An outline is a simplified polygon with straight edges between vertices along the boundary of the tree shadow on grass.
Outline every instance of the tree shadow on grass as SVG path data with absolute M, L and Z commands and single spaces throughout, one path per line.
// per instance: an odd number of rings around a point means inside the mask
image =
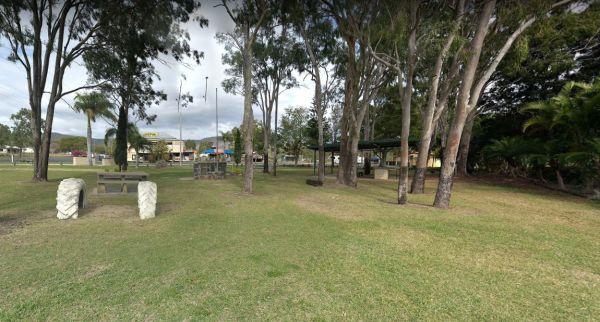
M 12 215 L 7 215 L 5 216 L 0 216 L 0 235 L 5 235 L 10 233 L 14 230 L 23 228 L 25 225 L 25 218 L 24 216 Z

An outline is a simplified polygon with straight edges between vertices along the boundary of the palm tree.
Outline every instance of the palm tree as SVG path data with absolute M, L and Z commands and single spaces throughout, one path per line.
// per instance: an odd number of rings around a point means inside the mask
M 150 146 L 150 142 L 140 134 L 139 130 L 135 124 L 130 122 L 127 128 L 127 140 L 131 148 L 133 148 L 136 153 L 136 168 L 139 167 L 139 151 L 146 149 Z M 113 127 L 106 130 L 104 139 L 104 143 L 108 150 L 108 144 L 110 140 L 116 136 L 117 129 Z
M 99 92 L 93 92 L 86 94 L 78 94 L 75 98 L 75 102 L 74 107 L 75 111 L 85 113 L 87 117 L 87 152 L 88 162 L 91 167 L 93 164 L 93 160 L 92 155 L 93 151 L 92 140 L 92 132 L 91 123 L 95 121 L 97 117 L 102 117 L 110 119 L 114 119 L 114 115 L 111 111 L 112 105 L 105 95 Z
M 575 166 L 584 173 L 587 180 L 594 178 L 600 169 L 600 150 L 596 144 L 600 139 L 600 85 L 600 81 L 591 84 L 572 82 L 567 83 L 557 95 L 548 100 L 529 104 L 522 110 L 532 114 L 531 118 L 523 124 L 523 130 L 541 136 L 547 149 L 548 159 L 550 167 L 554 169 L 560 189 L 567 190 L 560 170 L 568 166 Z
M 150 146 L 150 142 L 140 134 L 138 129 L 133 123 L 129 123 L 128 132 L 128 138 L 127 138 L 131 148 L 133 148 L 136 154 L 136 163 L 135 165 L 137 169 L 139 166 L 139 151 L 146 149 Z

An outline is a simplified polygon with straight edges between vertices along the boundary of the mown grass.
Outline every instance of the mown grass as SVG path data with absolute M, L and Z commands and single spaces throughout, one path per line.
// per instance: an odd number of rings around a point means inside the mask
M 95 184 L 95 170 L 69 167 L 51 168 L 51 183 L 37 184 L 29 182 L 31 168 L 0 165 L 0 320 L 182 320 L 186 319 L 233 320 L 389 320 L 393 319 L 460 320 L 593 320 L 600 316 L 600 205 L 586 200 L 534 188 L 501 187 L 483 183 L 459 182 L 455 185 L 452 210 L 442 211 L 430 207 L 433 197 L 432 182 L 425 195 L 410 196 L 411 204 L 402 207 L 394 204 L 395 183 L 362 179 L 357 190 L 334 185 L 333 179 L 322 189 L 303 184 L 309 170 L 282 170 L 276 179 L 256 172 L 255 195 L 240 195 L 240 177 L 230 178 L 224 181 L 200 181 L 180 180 L 191 175 L 191 168 L 150 169 L 151 179 L 159 185 L 159 214 L 155 219 L 141 222 L 137 217 L 135 196 L 90 196 L 91 207 L 78 220 L 58 221 L 54 216 L 56 186 L 62 177 L 82 177 L 92 188 Z

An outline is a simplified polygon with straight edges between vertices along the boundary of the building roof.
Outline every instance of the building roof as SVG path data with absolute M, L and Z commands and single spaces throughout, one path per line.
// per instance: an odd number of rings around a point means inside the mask
M 388 148 L 395 148 L 400 147 L 400 138 L 390 138 L 388 139 L 383 139 L 368 141 L 359 141 L 358 146 L 358 150 L 366 150 Z M 324 151 L 329 152 L 333 151 L 335 152 L 340 151 L 340 145 L 339 141 L 334 143 L 330 143 L 324 144 Z M 313 150 L 318 150 L 318 145 L 312 145 L 307 148 Z M 409 143 L 416 143 L 410 141 L 416 141 L 409 137 Z

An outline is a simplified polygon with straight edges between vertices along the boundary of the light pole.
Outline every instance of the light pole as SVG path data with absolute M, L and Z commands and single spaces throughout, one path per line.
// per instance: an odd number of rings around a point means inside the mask
M 181 79 L 180 84 L 178 99 L 178 106 L 177 104 L 179 119 L 179 140 L 180 152 L 179 150 L 180 156 L 180 160 L 179 162 L 181 167 L 184 164 L 182 163 L 183 157 L 183 150 L 182 131 L 182 120 L 180 107 L 181 95 L 182 84 L 182 80 Z
M 218 88 L 215 88 L 215 107 L 216 127 L 216 135 L 215 154 L 215 172 L 217 173 L 219 172 L 218 163 L 218 133 L 219 135 L 218 126 Z
M 218 92 L 218 88 L 215 88 L 215 106 L 216 124 L 216 152 L 218 155 L 218 138 L 219 132 L 218 127 L 219 129 L 218 116 L 218 98 L 217 96 Z

